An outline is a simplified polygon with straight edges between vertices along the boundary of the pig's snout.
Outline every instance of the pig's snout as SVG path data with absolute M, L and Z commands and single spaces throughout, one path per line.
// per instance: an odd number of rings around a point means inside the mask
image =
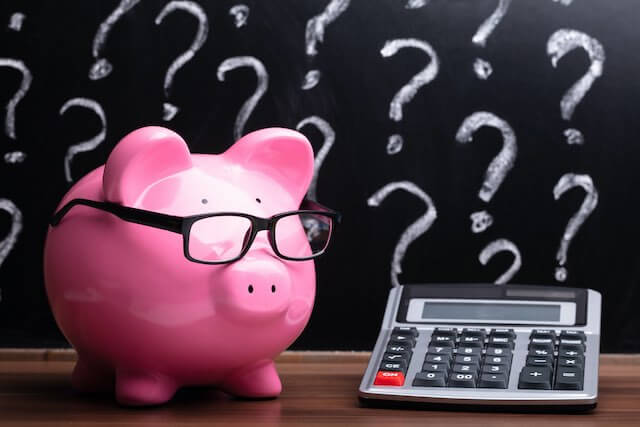
M 246 258 L 240 261 L 231 264 L 225 267 L 223 272 L 215 278 L 213 286 L 214 300 L 226 312 L 235 318 L 246 319 L 247 321 L 265 319 L 279 316 L 284 314 L 290 305 L 291 291 L 290 275 L 284 266 L 276 260 L 267 259 Z

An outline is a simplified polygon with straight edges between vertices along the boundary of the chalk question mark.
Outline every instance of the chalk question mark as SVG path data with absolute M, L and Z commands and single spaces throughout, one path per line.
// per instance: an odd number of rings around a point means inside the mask
M 429 56 L 430 60 L 429 64 L 417 74 L 395 94 L 390 104 L 389 115 L 390 119 L 396 122 L 402 121 L 403 115 L 403 106 L 411 101 L 417 93 L 420 88 L 434 80 L 438 73 L 439 69 L 439 60 L 437 54 L 430 44 L 424 41 L 413 39 L 397 39 L 387 41 L 380 52 L 383 57 L 387 58 L 396 54 L 400 49 L 409 47 L 419 49 L 423 51 Z M 402 149 L 404 142 L 402 136 L 397 133 L 388 137 L 387 152 L 390 155 L 398 153 Z
M 317 153 L 314 160 L 314 173 L 307 193 L 307 197 L 312 200 L 317 201 L 317 182 L 320 169 L 326 157 L 335 141 L 335 132 L 327 121 L 317 116 L 311 116 L 302 120 L 296 125 L 296 129 L 299 131 L 308 124 L 315 126 L 322 134 L 324 138 L 323 143 L 320 149 Z
M 91 67 L 88 75 L 91 80 L 99 80 L 109 75 L 113 68 L 112 64 L 105 58 L 99 56 L 106 41 L 108 35 L 112 27 L 121 17 L 135 6 L 141 0 L 121 0 L 117 7 L 108 17 L 105 21 L 101 23 L 93 41 L 92 52 L 95 62 Z
M 596 207 L 598 202 L 598 192 L 589 175 L 583 175 L 568 173 L 560 178 L 553 190 L 554 199 L 557 200 L 568 190 L 578 186 L 582 187 L 585 191 L 586 195 L 578 211 L 570 219 L 564 231 L 556 257 L 559 265 L 555 271 L 555 279 L 558 281 L 565 281 L 568 274 L 565 267 L 569 245 L 579 229 Z
M 220 81 L 224 81 L 225 73 L 239 67 L 250 67 L 254 69 L 257 79 L 257 86 L 255 91 L 250 98 L 248 98 L 242 106 L 236 118 L 234 126 L 234 139 L 237 140 L 241 138 L 244 132 L 244 127 L 248 119 L 258 103 L 268 88 L 268 83 L 269 79 L 268 74 L 262 62 L 255 57 L 247 56 L 241 56 L 227 59 L 220 64 L 217 71 L 217 77 Z
M 26 17 L 23 13 L 19 12 L 17 12 L 12 14 L 10 18 L 10 22 L 8 26 L 11 30 L 19 32 L 22 28 L 22 26 Z
M 409 192 L 424 201 L 427 207 L 427 211 L 407 228 L 402 234 L 394 250 L 391 266 L 391 282 L 393 287 L 400 286 L 398 275 L 402 273 L 402 262 L 409 245 L 419 237 L 428 231 L 437 217 L 437 212 L 432 200 L 429 196 L 413 183 L 409 181 L 398 181 L 386 185 L 379 190 L 368 199 L 367 204 L 372 207 L 376 207 L 380 205 L 389 194 L 400 189 Z
M 547 42 L 547 53 L 551 59 L 552 66 L 557 67 L 558 61 L 567 53 L 578 47 L 582 47 L 588 54 L 591 64 L 588 70 L 570 89 L 566 91 L 560 103 L 561 115 L 564 120 L 569 121 L 574 113 L 576 107 L 582 100 L 590 89 L 596 79 L 602 75 L 605 58 L 605 52 L 601 43 L 596 39 L 582 32 L 570 29 L 560 29 L 553 33 Z M 581 132 L 576 129 L 565 129 L 564 134 L 569 144 L 583 144 L 584 138 Z
M 488 38 L 498 25 L 506 14 L 510 5 L 512 0 L 499 0 L 497 7 L 493 12 L 480 26 L 472 38 L 472 42 L 480 47 L 484 47 Z M 491 74 L 493 70 L 490 62 L 480 58 L 476 58 L 473 67 L 477 77 L 485 81 Z
M 24 97 L 31 86 L 32 78 L 32 74 L 21 60 L 9 58 L 0 58 L 0 67 L 8 67 L 22 72 L 22 80 L 19 88 L 6 106 L 5 127 L 5 133 L 10 139 L 16 140 L 15 121 L 16 108 L 18 104 Z M 21 151 L 13 151 L 5 154 L 4 159 L 6 163 L 17 163 L 21 162 L 26 158 L 26 154 Z
M 519 250 L 515 244 L 507 239 L 498 239 L 489 243 L 480 253 L 478 259 L 482 265 L 486 265 L 495 254 L 506 251 L 511 252 L 514 256 L 514 261 L 506 272 L 496 279 L 494 283 L 498 285 L 508 283 L 519 270 L 522 263 L 522 259 Z
M 231 15 L 234 17 L 234 22 L 237 29 L 245 25 L 246 25 L 248 18 L 250 10 L 248 6 L 243 4 L 239 4 L 230 8 L 229 13 Z
M 406 9 L 416 9 L 421 8 L 427 5 L 430 1 L 431 0 L 408 0 L 405 6 Z
M 508 172 L 513 168 L 517 155 L 517 143 L 515 133 L 509 124 L 504 120 L 489 112 L 479 111 L 472 114 L 465 119 L 456 133 L 456 140 L 460 143 L 467 143 L 471 141 L 475 131 L 482 127 L 486 126 L 496 128 L 501 132 L 503 140 L 503 146 L 500 152 L 496 155 L 487 168 L 484 181 L 479 191 L 478 196 L 483 201 L 488 203 L 494 195 L 504 180 Z M 472 224 L 472 232 L 478 233 L 486 230 L 493 222 L 491 215 L 485 211 L 472 213 L 471 218 Z
M 78 153 L 92 151 L 105 140 L 107 131 L 106 116 L 102 107 L 97 101 L 86 98 L 73 98 L 65 102 L 58 113 L 62 115 L 71 107 L 81 107 L 86 108 L 92 111 L 100 118 L 102 125 L 101 131 L 95 136 L 90 139 L 71 146 L 67 150 L 64 160 L 65 179 L 69 184 L 73 181 L 70 168 L 73 157 Z
M 0 201 L 0 210 L 4 210 L 10 214 L 12 218 L 12 224 L 8 234 L 0 243 L 0 268 L 13 248 L 22 229 L 22 213 L 11 200 L 2 198 Z M 1 300 L 1 294 L 0 296 L 0 302 Z
M 155 19 L 155 24 L 160 25 L 166 16 L 177 10 L 182 10 L 191 14 L 197 18 L 199 24 L 196 35 L 190 47 L 186 51 L 176 58 L 167 70 L 164 81 L 164 95 L 168 98 L 169 94 L 176 72 L 194 57 L 195 53 L 200 49 L 205 42 L 209 33 L 208 19 L 204 11 L 197 3 L 190 1 L 170 1 L 162 10 Z M 178 113 L 179 108 L 171 103 L 165 102 L 163 105 L 163 120 L 170 121 Z
M 318 53 L 316 45 L 320 42 L 323 42 L 326 27 L 337 19 L 348 7 L 351 0 L 331 0 L 322 13 L 308 20 L 305 33 L 306 55 L 313 58 Z M 321 76 L 321 72 L 316 69 L 306 72 L 302 86 L 302 90 L 309 90 L 317 85 Z

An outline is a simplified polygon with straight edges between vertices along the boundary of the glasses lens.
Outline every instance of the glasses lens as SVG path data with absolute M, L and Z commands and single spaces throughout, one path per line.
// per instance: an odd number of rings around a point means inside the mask
M 189 255 L 194 259 L 207 262 L 221 262 L 233 259 L 240 255 L 251 233 L 252 222 L 247 218 L 239 216 L 224 215 L 208 217 L 195 221 L 192 225 L 190 230 L 188 246 Z
M 317 255 L 323 252 L 327 247 L 330 237 L 332 229 L 332 218 L 324 214 L 306 213 L 298 213 L 279 218 L 276 223 L 275 228 L 275 241 L 279 252 L 285 256 L 296 259 L 302 259 Z

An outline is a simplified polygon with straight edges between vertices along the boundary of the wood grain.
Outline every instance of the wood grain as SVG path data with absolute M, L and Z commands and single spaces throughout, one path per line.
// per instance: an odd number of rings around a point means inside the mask
M 71 390 L 69 378 L 73 363 L 74 352 L 67 350 L 44 354 L 42 350 L 25 350 L 21 360 L 17 350 L 9 352 L 0 350 L 0 425 L 15 426 L 76 424 L 84 426 L 97 425 L 139 426 L 152 425 L 231 425 L 235 426 L 318 425 L 396 425 L 501 426 L 520 425 L 551 426 L 640 425 L 640 355 L 602 355 L 600 365 L 599 405 L 592 413 L 579 415 L 523 414 L 411 410 L 399 409 L 375 409 L 359 407 L 357 389 L 368 360 L 368 353 L 330 352 L 286 352 L 276 361 L 285 387 L 282 395 L 275 400 L 249 401 L 233 399 L 210 388 L 191 388 L 181 390 L 169 404 L 156 408 L 134 409 L 118 406 L 111 395 L 78 395 Z

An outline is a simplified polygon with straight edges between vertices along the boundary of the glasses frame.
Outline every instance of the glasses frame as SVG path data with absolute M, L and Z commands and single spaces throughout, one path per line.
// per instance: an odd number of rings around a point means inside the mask
M 74 206 L 81 205 L 90 207 L 108 212 L 125 221 L 164 230 L 183 235 L 183 254 L 190 261 L 202 264 L 215 265 L 232 263 L 242 258 L 249 250 L 259 231 L 268 230 L 268 240 L 275 254 L 282 259 L 293 261 L 303 261 L 315 258 L 323 254 L 330 244 L 331 236 L 336 224 L 341 222 L 341 214 L 311 200 L 305 198 L 300 206 L 310 208 L 283 212 L 272 216 L 268 218 L 264 218 L 241 212 L 216 212 L 182 217 L 120 205 L 112 202 L 103 202 L 80 198 L 76 198 L 69 201 L 52 216 L 50 223 L 51 227 L 56 227 L 62 219 Z M 189 253 L 189 239 L 192 225 L 197 221 L 202 219 L 217 216 L 236 216 L 251 220 L 251 234 L 244 239 L 245 243 L 240 254 L 231 259 L 222 261 L 206 261 L 193 258 Z M 308 257 L 298 258 L 286 256 L 278 250 L 276 242 L 276 223 L 281 218 L 300 214 L 321 214 L 332 218 L 330 234 L 326 245 L 321 251 Z

